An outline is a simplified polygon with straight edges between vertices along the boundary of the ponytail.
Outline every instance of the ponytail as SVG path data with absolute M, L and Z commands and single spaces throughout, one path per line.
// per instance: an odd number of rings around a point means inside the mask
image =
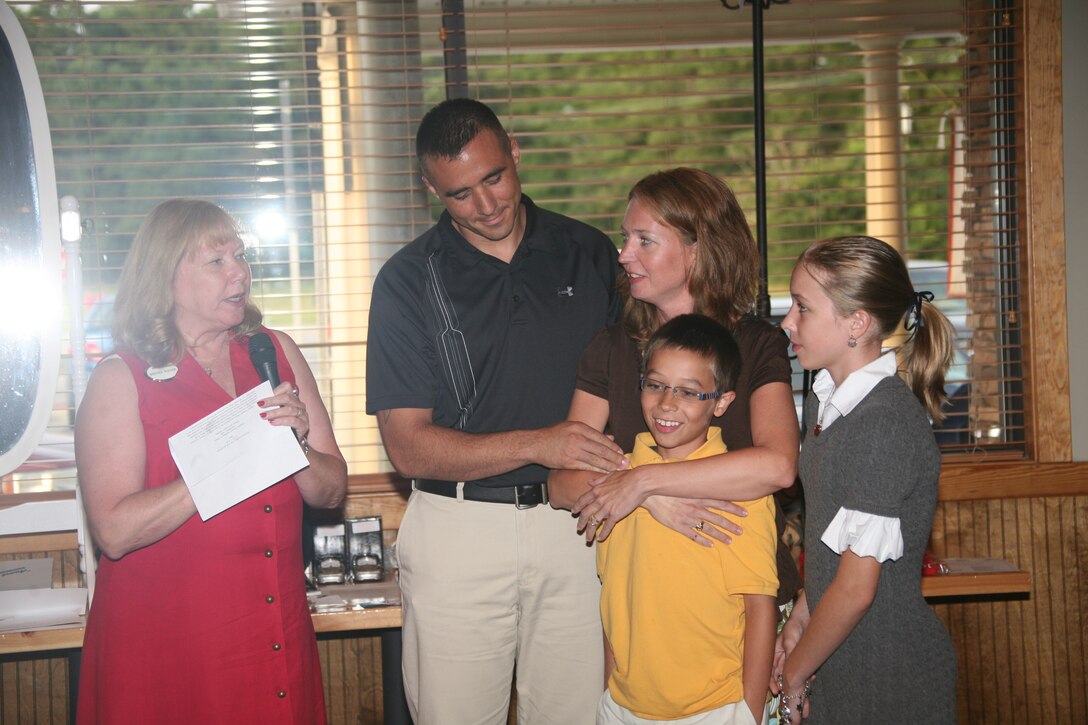
M 953 357 L 955 332 L 951 323 L 942 312 L 920 293 L 914 306 L 907 313 L 907 327 L 913 331 L 905 344 L 900 348 L 904 365 L 904 378 L 935 424 L 939 424 L 944 418 L 943 406 L 947 399 L 944 386 L 946 373 Z

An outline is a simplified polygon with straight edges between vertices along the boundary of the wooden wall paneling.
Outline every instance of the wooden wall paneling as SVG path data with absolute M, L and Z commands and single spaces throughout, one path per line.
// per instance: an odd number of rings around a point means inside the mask
M 1063 570 L 1063 576 L 1073 584 L 1071 606 L 1067 609 L 1068 621 L 1067 632 L 1063 634 L 1071 639 L 1069 662 L 1070 666 L 1069 706 L 1066 712 L 1088 712 L 1088 641 L 1088 614 L 1084 609 L 1088 600 L 1088 497 L 1079 497 L 1074 499 L 1070 507 L 1069 528 L 1063 533 L 1063 540 L 1066 544 L 1068 555 L 1067 564 Z
M 974 648 L 972 667 L 975 673 L 970 689 L 979 692 L 985 692 L 990 688 L 996 677 L 996 661 L 1004 653 L 999 653 L 994 637 L 994 619 L 993 606 L 987 602 L 964 610 L 970 625 L 968 629 L 970 636 L 977 638 L 978 647 Z M 993 518 L 991 508 L 988 501 L 970 502 L 972 528 L 975 535 L 972 541 L 972 550 L 991 546 L 992 540 L 989 535 Z M 986 712 L 992 712 L 996 709 L 993 703 L 986 703 Z
M 319 639 L 318 645 L 323 674 L 329 725 L 376 725 L 384 721 L 380 640 L 377 635 L 332 635 Z
M 959 679 L 961 691 L 965 685 L 967 692 L 978 691 L 987 685 L 982 679 L 982 666 L 981 637 L 979 632 L 977 607 L 960 607 L 956 614 L 962 638 L 966 642 L 973 642 L 979 645 L 966 649 L 956 648 L 959 659 L 959 667 L 963 674 Z M 980 531 L 977 519 L 978 502 L 967 502 L 957 507 L 956 524 L 960 549 L 964 551 L 978 551 L 980 547 L 976 539 L 976 532 Z
M 1032 509 L 1032 499 L 1023 499 L 1016 502 L 1021 566 L 1032 572 L 1033 580 L 1031 599 L 1033 606 L 1024 606 L 1022 610 L 1024 614 L 1022 628 L 1019 633 L 1024 644 L 1025 666 L 1022 676 L 1024 683 L 1028 685 L 1017 702 L 1026 704 L 1027 712 L 1038 712 L 1041 696 L 1039 685 L 1041 683 L 1039 655 L 1036 639 L 1042 632 L 1038 618 L 1039 603 L 1048 601 L 1048 584 L 1043 560 L 1038 560 L 1035 554 L 1035 538 L 1033 528 Z
M 2 680 L 2 687 L 0 687 L 0 721 L 7 723 L 18 723 L 18 691 L 17 666 L 16 662 L 7 661 L 0 665 L 0 680 Z
M 318 646 L 325 697 L 326 712 L 329 722 L 347 722 L 345 699 L 348 693 L 344 680 L 342 660 L 336 643 L 331 644 L 326 640 L 319 640 Z
M 44 658 L 31 655 L 21 655 L 0 665 L 0 676 L 3 680 L 0 708 L 0 717 L 5 725 L 36 725 L 68 722 L 67 693 L 67 663 L 65 658 Z
M 992 682 L 1009 682 L 1021 668 L 1023 660 L 1021 643 L 1011 635 L 1010 625 L 1011 619 L 1009 607 L 1001 603 L 989 604 L 992 619 L 994 648 L 996 652 L 994 659 L 994 678 Z M 1010 516 L 1012 507 L 1003 501 L 995 501 L 990 503 L 990 542 L 993 547 L 990 552 L 1007 560 L 1014 561 L 1015 545 L 1015 529 L 1011 528 L 1012 520 Z M 1013 694 L 1009 688 L 994 687 L 995 702 L 998 712 L 1007 712 L 1012 710 L 1014 702 Z
M 971 691 L 984 692 L 990 689 L 995 671 L 996 648 L 993 639 L 993 617 L 991 604 L 981 603 L 977 606 L 964 608 L 964 616 L 968 625 L 966 629 L 968 636 L 977 642 L 977 646 L 971 649 L 971 668 L 974 672 L 969 686 Z M 990 529 L 991 511 L 987 501 L 976 501 L 966 503 L 966 508 L 969 513 L 969 526 L 971 534 L 968 551 L 988 550 L 991 542 L 988 536 Z M 985 703 L 985 712 L 989 713 L 995 710 L 993 703 Z
M 1016 674 L 1011 681 L 1022 680 L 1028 666 L 1027 645 L 1023 636 L 1026 627 L 1024 607 L 1003 606 L 1007 619 L 1007 636 L 1010 667 L 1010 672 Z M 1029 558 L 1024 560 L 1018 523 L 1020 499 L 1001 501 L 1003 528 L 1007 536 L 1004 549 L 1005 557 L 1021 568 L 1032 573 L 1032 591 L 1038 588 L 1038 576 Z M 1007 712 L 1015 712 L 1017 707 L 1024 708 L 1024 702 L 1015 688 L 1006 686 L 1001 688 L 1010 693 L 1011 701 L 1007 706 Z
M 1004 558 L 1031 572 L 1033 585 L 1029 597 L 967 598 L 938 602 L 933 608 L 949 629 L 959 657 L 958 697 L 960 723 L 990 722 L 1031 725 L 1059 720 L 1064 714 L 1084 712 L 1088 704 L 1088 646 L 1083 605 L 1088 598 L 1088 543 L 1088 496 L 941 502 L 934 520 L 934 540 L 943 543 L 942 557 L 972 556 Z
M 1050 517 L 1050 502 L 1059 503 L 1054 499 L 1031 499 L 1029 514 L 1031 518 L 1030 530 L 1034 559 L 1046 580 L 1033 587 L 1032 602 L 1036 616 L 1032 639 L 1038 663 L 1037 685 L 1029 695 L 1034 703 L 1033 712 L 1043 714 L 1042 722 L 1057 722 L 1056 698 L 1043 695 L 1047 692 L 1054 692 L 1055 680 L 1055 650 L 1054 645 L 1056 620 L 1053 616 L 1056 598 L 1060 596 L 1062 581 L 1054 582 L 1049 556 L 1049 540 L 1051 532 Z
M 31 659 L 20 663 L 17 669 L 17 675 L 19 690 L 19 723 L 35 723 L 38 700 L 42 698 L 42 690 L 39 689 L 34 666 L 35 660 Z
M 1070 591 L 1072 582 L 1066 577 L 1063 552 L 1068 543 L 1065 539 L 1066 530 L 1063 524 L 1064 513 L 1074 505 L 1072 499 L 1046 498 L 1039 501 L 1045 516 L 1046 535 L 1043 542 L 1048 576 L 1056 586 L 1051 586 L 1049 608 L 1046 614 L 1047 628 L 1041 632 L 1049 632 L 1051 636 L 1039 636 L 1040 641 L 1045 642 L 1044 653 L 1050 655 L 1045 668 L 1056 692 L 1068 691 L 1070 687 L 1070 641 L 1066 634 L 1070 623 L 1068 615 L 1075 604 L 1071 599 Z M 1057 721 L 1069 712 L 1063 706 L 1059 708 L 1058 698 L 1050 698 L 1052 703 L 1048 703 L 1047 711 L 1054 710 L 1053 721 Z
M 1065 565 L 1076 546 L 1074 529 L 1066 525 L 1075 518 L 1078 507 L 1083 507 L 1088 498 L 1082 496 L 1033 500 L 1033 510 L 1046 518 L 1038 523 L 1046 527 L 1046 539 L 1035 561 L 1045 568 L 1045 578 L 1033 587 L 1033 606 L 1040 609 L 1045 605 L 1048 609 L 1038 619 L 1038 630 L 1023 633 L 1040 643 L 1041 655 L 1049 655 L 1049 659 L 1041 658 L 1041 678 L 1038 683 L 1043 701 L 1041 710 L 1036 712 L 1049 720 L 1056 721 L 1072 712 L 1068 703 L 1075 701 L 1084 702 L 1088 695 L 1088 682 L 1084 677 L 1083 620 L 1082 609 L 1086 592 L 1078 572 L 1070 572 Z M 1048 596 L 1035 600 L 1035 594 L 1042 594 L 1045 586 Z
M 68 670 L 67 663 L 62 659 L 53 657 L 40 659 L 36 663 L 36 672 L 43 673 L 48 683 L 48 717 L 39 719 L 40 722 L 59 723 L 67 723 L 68 706 Z

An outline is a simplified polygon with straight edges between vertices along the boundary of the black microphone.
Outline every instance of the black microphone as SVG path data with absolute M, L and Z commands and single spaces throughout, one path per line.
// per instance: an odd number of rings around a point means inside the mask
M 269 381 L 274 389 L 280 384 L 276 358 L 276 351 L 272 341 L 266 332 L 259 332 L 249 337 L 249 356 L 262 381 Z
M 276 351 L 272 341 L 267 333 L 259 332 L 249 337 L 249 356 L 262 381 L 269 381 L 273 388 L 277 387 L 280 383 L 276 358 Z M 304 452 L 309 450 L 308 445 L 300 438 L 297 429 L 291 428 L 297 440 L 304 444 Z

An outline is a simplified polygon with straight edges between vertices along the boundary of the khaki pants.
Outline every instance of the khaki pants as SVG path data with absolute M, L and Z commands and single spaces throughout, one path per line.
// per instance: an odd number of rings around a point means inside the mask
M 513 671 L 516 665 L 518 725 L 593 723 L 603 684 L 603 649 L 594 551 L 577 535 L 571 514 L 542 505 L 520 511 L 512 505 L 461 501 L 414 490 L 409 501 L 396 544 L 404 609 L 403 646 L 403 676 L 410 711 L 416 725 L 506 725 Z

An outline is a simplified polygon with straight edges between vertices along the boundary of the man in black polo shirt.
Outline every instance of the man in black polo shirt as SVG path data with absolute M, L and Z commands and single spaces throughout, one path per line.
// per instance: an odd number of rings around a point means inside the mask
M 403 663 L 405 688 L 412 716 L 418 724 L 505 723 L 512 673 L 517 666 L 518 723 L 592 723 L 603 686 L 602 646 L 594 556 L 575 534 L 571 515 L 547 506 L 547 469 L 568 468 L 606 472 L 626 466 L 622 450 L 589 426 L 565 421 L 580 352 L 598 329 L 618 316 L 616 249 L 604 234 L 577 221 L 540 209 L 520 192 L 518 147 L 486 104 L 453 98 L 428 111 L 417 132 L 417 152 L 426 185 L 447 207 L 437 224 L 386 262 L 374 285 L 368 342 L 367 413 L 376 414 L 386 450 L 397 471 L 415 483 L 397 541 L 404 606 Z

